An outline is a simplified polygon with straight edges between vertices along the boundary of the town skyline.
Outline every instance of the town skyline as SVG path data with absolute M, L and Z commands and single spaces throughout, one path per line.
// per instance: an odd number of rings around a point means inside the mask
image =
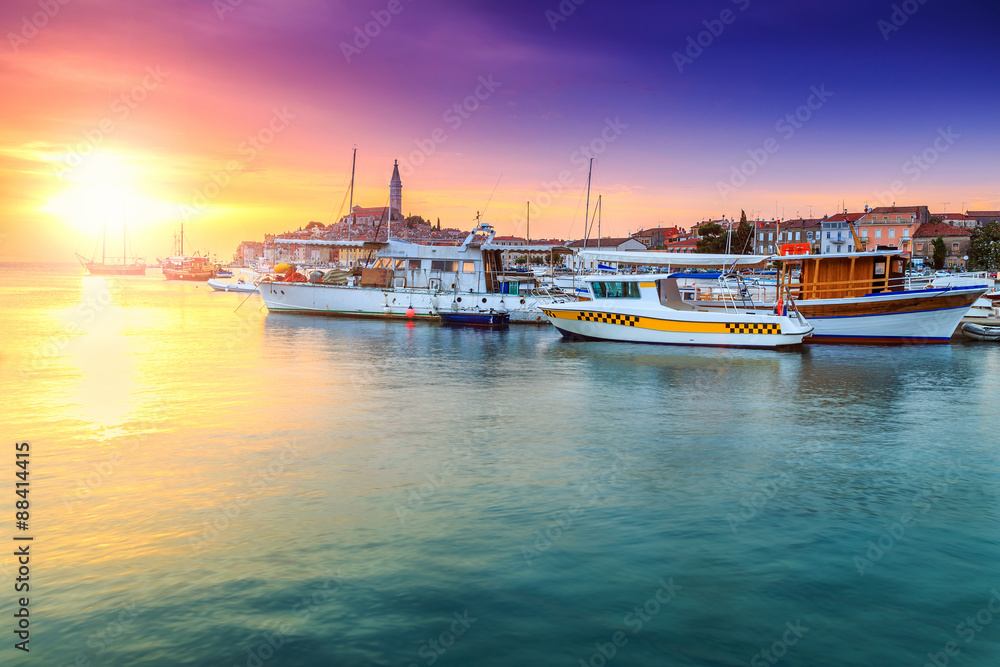
M 525 236 L 525 204 L 532 201 L 532 236 L 582 238 L 589 161 L 595 157 L 590 207 L 602 196 L 602 233 L 623 236 L 646 227 L 682 225 L 746 213 L 760 219 L 814 217 L 871 206 L 926 205 L 933 211 L 997 210 L 1000 202 L 992 165 L 1000 140 L 992 112 L 999 93 L 983 85 L 994 78 L 1000 57 L 989 29 L 998 10 L 964 5 L 817 2 L 807 7 L 768 7 L 746 0 L 694 7 L 674 2 L 610 6 L 597 2 L 507 3 L 502 7 L 391 0 L 364 7 L 307 0 L 292 3 L 208 2 L 66 4 L 43 8 L 36 1 L 17 0 L 0 8 L 0 82 L 7 101 L 0 113 L 0 260 L 71 261 L 73 251 L 89 252 L 104 223 L 114 230 L 126 221 L 138 255 L 166 256 L 182 220 L 191 243 L 225 257 L 237 243 L 318 221 L 328 224 L 346 213 L 353 149 L 358 147 L 354 204 L 385 206 L 394 161 L 399 161 L 404 212 L 442 219 L 443 226 L 470 229 L 479 211 L 503 234 Z

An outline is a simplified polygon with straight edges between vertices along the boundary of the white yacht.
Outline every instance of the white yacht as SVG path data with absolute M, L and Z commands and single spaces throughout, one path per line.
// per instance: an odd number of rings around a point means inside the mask
M 265 281 L 259 282 L 258 289 L 269 311 L 320 314 L 334 316 L 425 319 L 436 318 L 440 311 L 489 312 L 508 311 L 511 323 L 547 323 L 540 307 L 575 300 L 569 296 L 537 288 L 533 275 L 508 274 L 503 271 L 502 252 L 511 250 L 510 246 L 493 244 L 495 229 L 487 223 L 480 223 L 460 245 L 426 245 L 393 239 L 386 242 L 366 243 L 364 247 L 372 256 L 372 265 L 361 269 L 360 277 L 344 279 L 343 283 Z M 568 249 L 545 246 L 517 246 L 518 251 L 551 252 L 555 255 L 569 253 Z

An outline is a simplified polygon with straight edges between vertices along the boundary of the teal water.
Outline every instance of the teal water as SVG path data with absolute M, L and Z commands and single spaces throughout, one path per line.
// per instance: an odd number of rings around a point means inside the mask
M 204 286 L 163 281 L 157 272 L 131 279 L 85 278 L 73 267 L 3 267 L 0 276 L 2 427 L 0 540 L 13 537 L 14 441 L 31 444 L 31 653 L 13 649 L 14 558 L 0 555 L 0 665 L 570 665 L 854 665 L 1000 665 L 1000 373 L 1000 346 L 973 342 L 920 348 L 816 347 L 784 352 L 565 342 L 549 327 L 483 332 L 420 324 L 266 315 L 256 295 L 234 312 L 244 296 L 208 293 Z

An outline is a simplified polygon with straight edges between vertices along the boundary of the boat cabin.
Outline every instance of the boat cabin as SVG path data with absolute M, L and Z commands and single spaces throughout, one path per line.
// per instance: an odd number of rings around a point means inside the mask
M 824 255 L 795 255 L 772 258 L 779 264 L 778 294 L 789 294 L 796 299 L 832 299 L 861 297 L 871 294 L 902 291 L 906 290 L 905 260 L 898 251 L 877 252 Z M 800 274 L 797 278 L 794 273 L 798 270 Z

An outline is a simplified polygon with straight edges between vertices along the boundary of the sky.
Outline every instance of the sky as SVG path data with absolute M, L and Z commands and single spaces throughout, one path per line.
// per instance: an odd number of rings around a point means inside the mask
M 105 224 L 109 243 L 118 246 L 125 226 L 133 249 L 148 260 L 169 255 L 183 222 L 188 251 L 201 250 L 228 261 L 239 242 L 299 228 L 314 219 L 327 224 L 347 213 L 353 149 L 357 149 L 354 204 L 386 206 L 393 162 L 399 160 L 405 212 L 468 230 L 481 212 L 503 234 L 526 235 L 530 201 L 530 238 L 582 238 L 589 163 L 593 161 L 590 209 L 601 196 L 600 234 L 615 237 L 657 225 L 684 226 L 724 216 L 809 217 L 879 205 L 928 205 L 933 212 L 1000 209 L 1000 86 L 999 7 L 941 0 L 772 2 L 741 0 L 630 2 L 599 0 L 480 1 L 382 0 L 348 2 L 313 0 L 5 0 L 0 15 L 0 261 L 73 261 L 74 251 L 90 256 Z

